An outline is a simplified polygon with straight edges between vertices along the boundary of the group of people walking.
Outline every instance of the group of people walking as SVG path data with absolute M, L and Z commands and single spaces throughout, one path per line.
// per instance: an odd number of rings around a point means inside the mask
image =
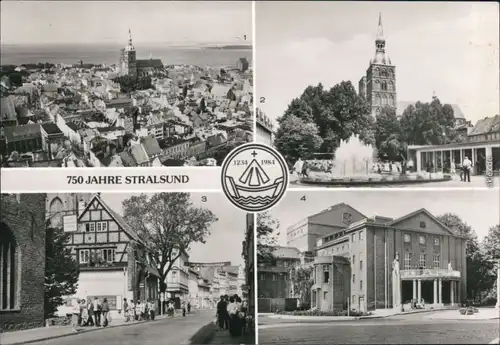
M 89 298 L 88 300 L 84 299 L 79 300 L 73 307 L 72 318 L 72 323 L 73 331 L 77 331 L 77 326 L 85 326 L 106 327 L 111 321 L 111 317 L 109 313 L 110 309 L 109 304 L 106 298 L 101 302 L 96 296 L 93 301 Z
M 131 299 L 128 303 L 126 298 L 124 298 L 123 303 L 124 316 L 126 322 L 133 321 L 154 320 L 156 313 L 156 306 L 153 300 L 143 301 L 137 300 L 135 304 Z
M 236 337 L 240 336 L 245 333 L 246 327 L 247 306 L 237 294 L 230 297 L 227 295 L 221 296 L 220 300 L 217 305 L 217 323 L 220 330 L 228 330 L 231 336 Z

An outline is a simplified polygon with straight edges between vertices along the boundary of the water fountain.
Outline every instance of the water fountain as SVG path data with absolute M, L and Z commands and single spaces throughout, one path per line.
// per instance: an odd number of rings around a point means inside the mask
M 339 146 L 334 153 L 333 166 L 331 170 L 327 172 L 310 172 L 308 177 L 304 177 L 300 179 L 300 183 L 308 184 L 331 185 L 362 185 L 385 184 L 408 184 L 414 182 L 436 182 L 448 179 L 444 177 L 435 173 L 431 174 L 425 173 L 408 173 L 404 174 L 400 171 L 401 167 L 394 164 L 390 170 L 388 163 L 379 163 L 376 157 L 376 152 L 372 145 L 366 145 L 360 140 L 359 136 L 353 134 L 349 139 L 341 141 Z

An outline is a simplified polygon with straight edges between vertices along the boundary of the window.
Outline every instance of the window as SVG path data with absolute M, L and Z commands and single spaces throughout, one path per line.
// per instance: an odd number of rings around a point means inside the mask
M 420 224 L 420 228 L 426 228 L 426 223 L 423 221 L 421 221 Z
M 406 252 L 404 258 L 404 269 L 407 270 L 411 269 L 412 252 Z
M 426 241 L 425 236 L 419 236 L 419 242 L 421 245 L 425 245 Z
M 404 234 L 404 242 L 406 243 L 410 243 L 411 241 L 411 236 L 408 234 Z
M 440 268 L 440 255 L 438 254 L 434 255 L 433 256 L 433 268 Z
M 352 264 L 354 268 L 355 265 L 355 255 L 353 255 L 352 258 Z
M 93 223 L 86 223 L 86 232 L 95 232 L 95 223 L 91 222 Z
M 115 260 L 115 249 L 103 249 L 103 258 L 105 262 L 114 262 Z M 149 259 L 149 256 L 148 257 Z
M 383 91 L 387 91 L 387 84 L 384 80 L 381 84 L 381 90 Z
M 437 237 L 435 237 L 434 240 L 434 246 L 439 246 L 440 244 L 440 239 Z
M 107 230 L 108 223 L 106 222 L 96 222 L 96 231 L 99 232 L 106 232 Z
M 354 304 L 356 300 L 356 295 L 352 295 L 352 303 Z
M 420 255 L 419 262 L 419 267 L 425 269 L 426 267 L 426 255 L 425 253 L 421 253 Z
M 277 280 L 277 275 L 275 274 L 272 275 L 272 280 L 275 281 Z
M 354 242 L 355 242 L 355 234 L 352 234 L 351 237 L 351 241 Z
M 343 213 L 342 219 L 343 223 L 349 225 L 351 223 L 352 219 L 352 214 L 348 213 Z
M 288 267 L 289 264 L 288 261 L 285 260 L 283 263 L 285 268 Z
M 365 232 L 361 231 L 359 233 L 359 239 L 361 242 L 364 238 L 364 233 Z
M 327 300 L 328 298 L 328 293 L 329 292 L 325 291 L 323 296 L 324 300 Z
M 260 279 L 261 281 L 265 280 L 265 275 L 261 273 L 260 275 Z
M 360 280 L 360 290 L 364 289 L 363 288 L 363 280 Z
M 353 274 L 352 277 L 352 282 L 355 283 L 355 274 Z
M 0 226 L 0 279 L 1 294 L 0 305 L 0 310 L 9 310 L 18 308 L 19 296 L 18 297 L 19 286 L 18 282 L 19 266 L 18 260 L 20 251 L 19 251 L 13 234 L 8 226 L 2 223 Z
M 329 275 L 330 271 L 329 270 L 329 266 L 327 265 L 323 265 L 324 279 L 324 283 L 329 283 Z
M 359 270 L 362 271 L 363 269 L 363 260 L 360 260 L 359 263 Z
M 90 250 L 88 249 L 80 249 L 79 252 L 79 262 L 82 263 L 89 263 L 90 259 Z

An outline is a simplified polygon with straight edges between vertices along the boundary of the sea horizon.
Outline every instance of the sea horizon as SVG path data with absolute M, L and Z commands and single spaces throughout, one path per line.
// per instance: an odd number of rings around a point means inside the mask
M 0 65 L 18 65 L 35 63 L 76 64 L 81 60 L 85 63 L 110 65 L 118 63 L 121 49 L 125 46 L 123 44 L 98 42 L 85 44 L 75 43 L 11 44 L 1 44 L 0 59 Z M 135 44 L 138 59 L 145 59 L 150 58 L 161 59 L 164 65 L 179 65 L 183 64 L 203 66 L 207 65 L 212 67 L 221 66 L 236 65 L 237 60 L 242 57 L 252 60 L 252 44 L 232 43 L 177 43 L 171 42 L 167 43 L 143 43 Z M 216 46 L 226 47 L 237 46 L 243 49 L 209 49 Z

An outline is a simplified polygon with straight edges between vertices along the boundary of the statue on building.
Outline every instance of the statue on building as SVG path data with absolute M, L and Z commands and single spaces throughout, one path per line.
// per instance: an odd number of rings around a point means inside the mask
M 453 270 L 451 262 L 449 262 L 448 265 L 448 271 L 452 271 Z
M 399 254 L 397 251 L 396 254 L 394 261 L 393 259 L 392 268 L 392 307 L 398 311 L 401 311 L 402 304 L 401 303 L 401 282 L 400 271 Z

